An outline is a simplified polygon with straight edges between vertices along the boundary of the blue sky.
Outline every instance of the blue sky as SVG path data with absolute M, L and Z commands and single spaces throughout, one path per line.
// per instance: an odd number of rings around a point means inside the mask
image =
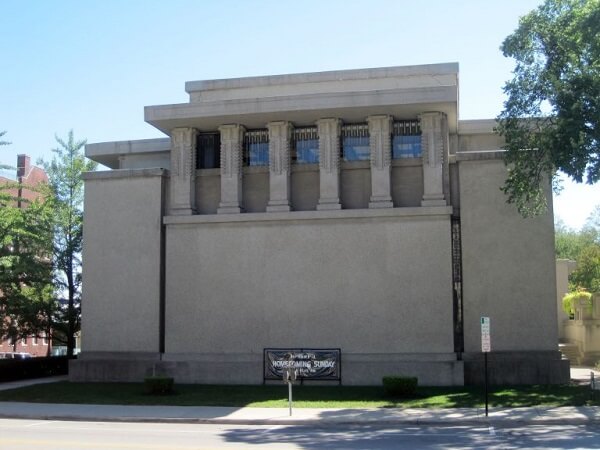
M 12 145 L 0 148 L 0 163 L 15 165 L 17 153 L 28 153 L 35 159 L 50 159 L 55 135 L 64 136 L 73 128 L 76 138 L 96 142 L 161 137 L 161 133 L 143 121 L 143 106 L 187 102 L 184 81 L 207 79 L 386 66 L 456 62 L 460 65 L 460 119 L 493 118 L 501 111 L 503 99 L 502 86 L 510 76 L 512 61 L 502 56 L 499 47 L 503 39 L 518 26 L 518 18 L 539 4 L 539 0 L 431 0 L 426 2 L 397 0 L 294 1 L 228 0 L 211 1 L 173 0 L 166 1 L 150 0 L 77 0 L 3 0 L 0 18 L 0 127 Z M 555 212 L 570 226 L 579 228 L 595 204 L 600 203 L 600 184 L 593 187 L 567 185 L 555 202 Z

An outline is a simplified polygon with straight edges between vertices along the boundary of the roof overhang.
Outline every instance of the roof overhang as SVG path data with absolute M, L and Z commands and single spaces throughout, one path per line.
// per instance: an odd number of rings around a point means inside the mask
M 175 127 L 193 127 L 203 131 L 216 130 L 219 125 L 237 123 L 249 128 L 264 128 L 269 121 L 288 120 L 298 126 L 311 125 L 320 118 L 335 117 L 349 123 L 363 122 L 368 115 L 389 114 L 398 119 L 410 119 L 425 111 L 439 111 L 447 114 L 451 133 L 456 133 L 458 116 L 458 63 L 441 64 L 341 71 L 187 82 L 186 89 L 190 96 L 190 102 L 183 104 L 149 106 L 145 108 L 145 120 L 169 136 Z

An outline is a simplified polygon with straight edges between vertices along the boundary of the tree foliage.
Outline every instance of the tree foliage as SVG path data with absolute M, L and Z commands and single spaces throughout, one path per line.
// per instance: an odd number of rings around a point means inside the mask
M 540 7 L 521 18 L 517 30 L 505 39 L 501 47 L 504 56 L 514 58 L 516 63 L 512 79 L 505 84 L 504 91 L 508 96 L 498 120 L 498 132 L 505 137 L 507 151 L 505 160 L 509 167 L 509 174 L 503 188 L 509 203 L 514 203 L 523 215 L 538 214 L 546 208 L 544 186 L 559 169 L 577 182 L 596 183 L 600 178 L 600 0 L 546 0 Z
M 8 145 L 12 144 L 10 142 L 2 140 L 1 138 L 6 134 L 6 131 L 0 131 L 0 146 Z M 8 165 L 0 164 L 0 169 L 13 169 L 13 167 Z
M 3 317 L 0 321 L 0 336 L 9 336 L 15 344 L 18 339 L 33 335 L 38 337 L 42 335 L 50 336 L 56 310 L 52 281 L 53 220 L 52 207 L 52 199 L 42 185 L 38 200 L 30 201 L 20 196 L 22 191 L 17 183 L 0 186 L 0 309 Z
M 42 162 L 47 173 L 54 198 L 54 252 L 55 286 L 60 295 L 59 300 L 64 307 L 63 319 L 55 324 L 55 328 L 65 337 L 67 348 L 67 355 L 72 357 L 75 346 L 75 334 L 80 328 L 81 306 L 81 259 L 83 223 L 83 187 L 82 172 L 95 170 L 97 164 L 86 159 L 83 153 L 83 148 L 86 144 L 86 140 L 75 140 L 72 129 L 65 140 L 55 136 L 59 147 L 53 148 L 54 158 L 48 163 Z
M 589 292 L 600 292 L 600 205 L 598 205 L 586 221 L 581 231 L 575 231 L 565 227 L 562 223 L 557 223 L 555 227 L 555 246 L 557 258 L 568 259 L 573 260 L 577 262 L 577 266 L 574 272 L 572 272 L 569 278 L 570 284 L 570 290 L 574 291 L 579 289 L 583 289 Z

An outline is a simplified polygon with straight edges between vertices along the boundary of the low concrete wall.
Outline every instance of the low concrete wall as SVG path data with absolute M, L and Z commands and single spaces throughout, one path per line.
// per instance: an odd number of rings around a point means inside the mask
M 570 368 L 568 359 L 562 359 L 560 352 L 542 352 L 492 352 L 488 354 L 488 379 L 490 384 L 497 385 L 536 384 L 559 384 L 568 383 L 570 378 Z M 484 385 L 484 353 L 466 353 L 463 355 L 464 367 L 465 385 Z
M 154 354 L 109 353 L 87 354 L 81 359 L 72 361 L 69 370 L 69 380 L 73 382 L 140 382 L 147 376 L 154 374 L 172 376 L 178 384 L 263 384 L 263 361 L 262 354 L 255 353 L 243 354 L 230 353 L 226 354 L 184 354 L 176 353 L 159 356 Z M 463 385 L 463 361 L 457 361 L 454 354 L 341 354 L 341 382 L 345 385 L 381 385 L 383 376 L 390 375 L 417 376 L 420 385 Z M 306 383 L 330 384 L 333 382 L 321 382 L 306 380 Z
M 567 342 L 578 345 L 581 357 L 580 363 L 584 365 L 594 365 L 600 361 L 600 320 L 596 319 L 589 319 L 587 320 L 568 320 L 564 322 L 564 331 Z

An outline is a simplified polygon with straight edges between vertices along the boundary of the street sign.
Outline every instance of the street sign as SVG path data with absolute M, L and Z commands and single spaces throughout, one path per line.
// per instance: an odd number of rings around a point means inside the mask
M 490 317 L 481 317 L 481 336 L 482 352 L 486 353 L 491 352 L 491 348 L 490 325 Z

